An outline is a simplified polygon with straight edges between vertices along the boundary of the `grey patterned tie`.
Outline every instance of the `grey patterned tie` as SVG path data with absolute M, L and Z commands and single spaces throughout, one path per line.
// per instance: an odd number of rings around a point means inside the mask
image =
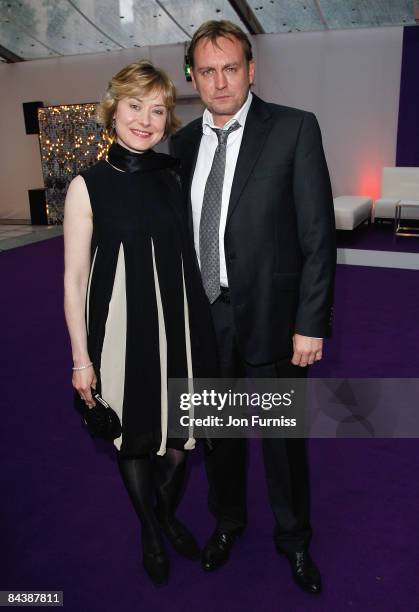
M 218 145 L 215 152 L 211 168 L 205 187 L 199 229 L 199 247 L 201 272 L 204 288 L 210 303 L 214 302 L 220 294 L 220 271 L 219 248 L 219 231 L 223 186 L 225 171 L 227 141 L 229 134 L 241 126 L 236 120 L 227 130 L 212 128 L 218 138 Z

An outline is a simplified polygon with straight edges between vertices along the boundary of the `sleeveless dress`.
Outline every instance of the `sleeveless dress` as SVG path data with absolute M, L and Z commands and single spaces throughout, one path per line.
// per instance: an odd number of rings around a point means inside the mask
M 151 452 L 164 455 L 167 446 L 190 449 L 195 446 L 192 430 L 187 440 L 170 440 L 167 433 L 168 413 L 167 382 L 169 378 L 186 378 L 212 376 L 216 374 L 216 348 L 209 305 L 202 286 L 194 248 L 187 226 L 185 207 L 176 169 L 177 160 L 170 156 L 149 150 L 141 154 L 131 154 L 135 159 L 135 172 L 128 162 L 128 171 L 119 170 L 104 159 L 81 173 L 88 190 L 93 216 L 93 231 L 91 245 L 91 265 L 87 291 L 85 312 L 89 352 L 98 380 L 98 390 L 120 417 L 123 434 L 113 442 L 123 457 L 132 457 Z M 112 152 L 129 158 L 130 153 L 114 143 L 109 152 L 110 161 Z

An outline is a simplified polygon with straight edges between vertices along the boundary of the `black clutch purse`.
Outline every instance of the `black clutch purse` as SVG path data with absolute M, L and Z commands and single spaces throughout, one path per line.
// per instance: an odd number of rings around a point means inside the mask
M 95 389 L 91 389 L 92 396 L 96 402 L 95 406 L 90 408 L 82 401 L 83 406 L 81 411 L 84 421 L 91 436 L 111 441 L 117 438 L 121 435 L 122 429 L 120 420 L 117 414 Z

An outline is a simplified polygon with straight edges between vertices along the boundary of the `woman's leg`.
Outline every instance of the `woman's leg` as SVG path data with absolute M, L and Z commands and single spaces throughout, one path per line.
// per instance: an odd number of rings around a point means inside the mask
M 157 456 L 155 459 L 156 473 L 156 514 L 161 525 L 162 529 L 178 553 L 190 559 L 200 559 L 200 551 L 195 539 L 188 529 L 177 520 L 175 516 L 185 478 L 186 464 L 186 456 L 184 451 L 168 448 L 164 456 Z
M 169 569 L 169 563 L 163 545 L 159 522 L 156 517 L 153 507 L 153 467 L 151 459 L 148 455 L 135 458 L 122 458 L 118 451 L 118 466 L 124 483 L 141 524 L 141 531 L 143 550 L 143 561 L 145 569 L 156 584 L 162 584 L 167 582 Z
M 186 459 L 184 451 L 168 448 L 164 456 L 156 456 L 155 460 L 156 468 L 156 487 L 157 511 L 162 518 L 169 520 L 173 520 L 180 498 L 181 490 L 184 482 L 186 466 Z

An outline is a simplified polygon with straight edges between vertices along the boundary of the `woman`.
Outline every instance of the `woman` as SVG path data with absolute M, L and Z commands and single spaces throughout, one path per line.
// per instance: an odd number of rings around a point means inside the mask
M 65 249 L 65 313 L 71 341 L 74 362 L 72 383 L 82 400 L 91 408 L 94 404 L 90 387 L 97 388 L 103 397 L 120 416 L 123 432 L 115 442 L 121 475 L 141 523 L 144 567 L 155 584 L 167 583 L 169 565 L 162 538 L 162 531 L 181 555 L 191 559 L 199 559 L 199 548 L 193 536 L 174 516 L 185 470 L 185 450 L 194 448 L 195 440 L 172 440 L 167 438 L 167 379 L 213 375 L 216 351 L 212 335 L 212 324 L 184 214 L 184 206 L 176 170 L 177 161 L 168 155 L 155 153 L 152 148 L 180 125 L 174 113 L 176 91 L 173 84 L 164 72 L 142 59 L 125 67 L 112 78 L 99 108 L 99 118 L 112 138 L 107 160 L 102 160 L 73 179 L 69 187 L 65 205 L 64 229 Z

